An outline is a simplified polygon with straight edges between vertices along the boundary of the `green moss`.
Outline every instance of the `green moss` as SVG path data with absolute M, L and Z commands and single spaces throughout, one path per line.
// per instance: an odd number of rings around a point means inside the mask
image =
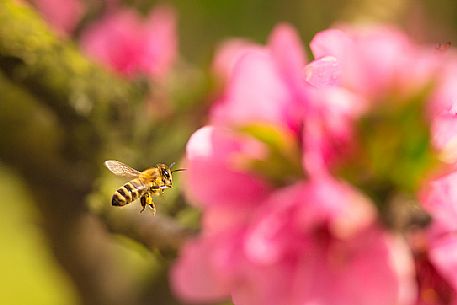
M 46 103 L 62 117 L 68 123 L 85 119 L 97 124 L 105 118 L 107 106 L 118 112 L 129 112 L 128 103 L 135 99 L 142 100 L 144 96 L 137 93 L 129 83 L 118 77 L 102 69 L 83 56 L 72 42 L 61 38 L 51 31 L 41 18 L 29 7 L 10 0 L 0 1 L 0 64 L 0 68 L 7 77 Z

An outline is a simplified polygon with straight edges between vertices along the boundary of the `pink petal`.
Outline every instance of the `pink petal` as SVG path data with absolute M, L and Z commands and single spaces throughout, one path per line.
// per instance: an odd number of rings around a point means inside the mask
M 312 108 L 308 109 L 304 123 L 303 134 L 303 165 L 311 175 L 315 175 L 326 174 L 331 166 L 344 159 L 354 146 L 354 136 L 353 129 L 356 119 L 360 117 L 364 112 L 367 104 L 365 100 L 359 95 L 354 94 L 349 91 L 337 86 L 330 87 L 312 90 L 309 91 L 309 96 L 312 101 Z
M 61 34 L 66 34 L 71 32 L 75 27 L 81 18 L 84 11 L 84 6 L 82 1 L 78 0 L 33 0 L 32 2 L 36 5 L 38 10 L 42 13 L 47 22 L 48 22 Z
M 451 285 L 457 293 L 457 237 L 454 232 L 442 232 L 442 231 L 437 234 L 431 238 L 429 247 L 430 259 L 432 262 L 443 276 Z
M 334 56 L 341 65 L 342 71 L 342 79 L 347 87 L 360 93 L 367 96 L 378 97 L 383 95 L 389 86 L 393 88 L 402 84 L 410 84 L 412 79 L 408 76 L 414 66 L 418 53 L 406 36 L 394 28 L 378 26 L 379 27 L 342 27 L 342 31 L 334 29 L 325 31 L 316 35 L 310 45 L 316 58 L 321 58 L 325 56 Z
M 407 248 L 400 239 L 394 238 L 376 228 L 368 228 L 343 241 L 322 239 L 307 243 L 307 247 L 298 252 L 293 256 L 287 256 L 280 260 L 273 263 L 261 263 L 254 261 L 247 261 L 242 270 L 243 276 L 233 291 L 233 300 L 236 305 L 267 305 L 282 304 L 286 305 L 317 304 L 348 305 L 346 304 L 364 305 L 368 304 L 381 305 L 401 304 L 405 305 L 412 304 L 415 296 L 415 290 L 412 261 Z
M 432 216 L 436 223 L 451 231 L 457 230 L 457 172 L 454 172 L 441 177 L 429 183 L 421 192 L 421 202 L 424 207 Z
M 204 213 L 202 216 L 202 222 L 201 226 L 203 231 L 211 234 L 215 234 L 229 230 L 234 230 L 241 227 L 245 227 L 250 220 L 257 207 L 255 206 L 241 206 L 239 205 L 235 207 L 235 209 L 233 205 L 220 205 L 216 205 L 206 206 Z
M 130 77 L 139 74 L 145 74 L 152 77 L 161 77 L 169 70 L 176 56 L 175 14 L 170 8 L 160 7 L 151 13 L 147 20 L 143 21 L 135 12 L 126 10 L 122 11 L 114 11 L 90 27 L 84 34 L 81 41 L 84 50 L 91 56 L 108 67 L 126 76 Z
M 336 290 L 327 304 L 351 304 L 358 305 L 371 304 L 375 305 L 402 304 L 412 304 L 415 296 L 415 288 L 412 259 L 405 244 L 398 238 L 394 238 L 376 228 L 362 233 L 348 245 L 334 253 L 339 256 L 332 258 L 346 260 L 345 268 L 340 270 L 341 266 L 330 264 L 333 270 L 330 270 L 328 281 L 335 281 Z M 332 279 L 336 272 L 336 278 Z
M 441 151 L 440 158 L 443 162 L 452 163 L 457 163 L 457 115 L 450 114 L 442 114 L 435 116 L 435 117 L 432 123 L 432 140 L 435 147 Z
M 128 11 L 120 11 L 108 15 L 90 27 L 83 35 L 81 42 L 83 49 L 91 56 L 103 64 L 125 75 L 129 76 L 133 73 L 137 73 L 139 69 L 143 54 L 141 37 L 142 31 L 142 27 L 138 17 L 134 12 Z
M 276 290 L 274 286 L 269 288 L 274 292 L 262 290 L 268 296 L 276 294 L 282 297 L 284 301 L 277 304 L 321 304 L 344 305 L 350 304 L 361 305 L 371 304 L 378 305 L 403 304 L 412 304 L 414 293 L 414 283 L 412 271 L 412 261 L 404 244 L 392 243 L 390 237 L 376 229 L 363 230 L 357 237 L 341 242 L 335 240 L 328 243 L 316 243 L 310 248 L 296 261 L 284 261 L 284 265 L 276 266 L 281 269 L 292 263 L 293 274 L 286 277 L 280 278 L 280 291 Z M 402 267 L 391 260 L 394 254 L 407 258 L 401 262 Z M 283 288 L 283 281 L 287 281 L 286 288 Z M 249 304 L 263 304 L 254 302 Z
M 288 127 L 290 122 L 290 116 L 292 112 L 293 98 L 286 84 L 277 70 L 270 54 L 266 51 L 256 50 L 258 51 L 251 50 L 241 58 L 233 69 L 233 73 L 226 86 L 226 90 L 225 95 L 213 109 L 212 116 L 212 122 L 216 124 L 230 124 L 238 125 L 248 123 L 263 122 Z
M 294 297 L 293 290 L 293 280 L 296 273 L 296 264 L 292 262 L 285 262 L 280 265 L 262 265 L 260 266 L 247 263 L 242 269 L 244 274 L 243 278 L 239 281 L 238 285 L 232 290 L 232 298 L 234 305 L 295 305 L 306 304 L 297 301 Z
M 454 195 L 452 191 L 453 185 L 456 180 L 456 173 L 451 173 L 432 182 L 422 193 L 422 203 L 429 213 L 431 213 L 432 221 L 424 235 L 425 239 L 422 241 L 424 254 L 417 259 L 418 265 L 416 262 L 419 285 L 421 291 L 430 292 L 423 295 L 421 294 L 418 304 L 423 305 L 430 304 L 430 302 L 452 304 L 457 303 L 457 278 L 456 274 L 457 268 L 457 239 L 455 234 L 456 226 L 456 211 Z
M 303 51 L 303 46 L 298 34 L 294 28 L 287 23 L 276 25 L 270 37 L 269 47 L 273 55 L 278 62 L 280 67 L 285 69 L 283 73 L 286 74 L 300 74 L 300 69 L 305 66 L 305 55 Z
M 432 137 L 435 147 L 442 151 L 444 155 L 445 161 L 453 162 L 457 161 L 457 139 L 456 135 L 457 127 L 457 90 L 455 85 L 457 81 L 457 61 L 455 57 L 446 64 L 446 68 L 442 70 L 437 86 L 432 94 L 430 106 L 432 114 Z
M 207 236 L 188 242 L 181 251 L 181 254 L 171 272 L 171 278 L 172 286 L 176 294 L 182 298 L 196 302 L 204 302 L 224 299 L 229 297 L 232 278 L 238 261 L 237 257 L 236 242 L 237 234 L 228 232 L 227 234 L 214 236 Z
M 297 241 L 302 237 L 295 234 L 297 230 L 295 218 L 298 214 L 300 210 L 300 204 L 304 202 L 308 189 L 306 183 L 298 183 L 294 185 L 274 193 L 258 212 L 250 221 L 251 223 L 249 227 L 245 241 L 244 248 L 246 255 L 251 262 L 264 264 L 276 262 L 289 252 L 297 250 Z M 314 223 L 314 218 L 311 215 L 312 219 Z M 315 219 L 317 223 L 320 220 Z
M 421 201 L 425 209 L 431 214 L 433 222 L 428 231 L 428 248 L 430 260 L 439 272 L 439 274 L 448 281 L 457 292 L 457 237 L 455 233 L 457 229 L 457 171 L 443 176 L 431 182 L 427 186 L 422 192 L 421 197 Z
M 334 86 L 339 84 L 340 80 L 341 69 L 336 58 L 332 56 L 326 56 L 312 62 L 305 67 L 305 80 L 311 85 L 317 88 L 330 86 Z
M 253 154 L 253 149 L 249 146 L 250 141 L 245 141 L 226 130 L 213 127 L 204 127 L 193 134 L 187 144 L 186 155 L 186 164 L 185 181 L 187 192 L 192 202 L 205 206 L 218 204 L 219 205 L 233 204 L 237 206 L 257 204 L 260 201 L 268 194 L 269 188 L 265 182 L 242 170 L 236 169 L 235 162 L 235 156 L 247 152 Z
M 318 228 L 324 224 L 330 227 L 331 233 L 340 238 L 347 238 L 374 222 L 375 212 L 369 201 L 347 185 L 332 180 L 326 179 L 299 183 L 280 190 L 272 194 L 255 216 L 251 219 L 244 247 L 248 258 L 254 262 L 267 263 L 275 262 L 286 257 L 292 253 L 305 252 L 308 245 L 306 241 L 306 235 Z
M 310 47 L 316 59 L 323 58 L 329 56 L 335 57 L 338 60 L 343 60 L 350 57 L 351 53 L 350 52 L 351 47 L 353 47 L 353 43 L 349 35 L 338 29 L 330 29 L 316 34 L 310 43 Z
M 156 77 L 164 76 L 170 69 L 176 58 L 177 48 L 176 17 L 175 11 L 170 7 L 162 6 L 154 9 L 150 14 L 145 24 L 145 52 L 142 65 L 144 66 L 147 72 Z
M 278 69 L 289 88 L 294 95 L 297 101 L 292 101 L 299 104 L 304 102 L 306 99 L 304 76 L 303 70 L 305 66 L 305 56 L 300 38 L 294 28 L 287 24 L 279 24 L 274 29 L 271 35 L 269 43 L 269 47 Z
M 213 65 L 213 69 L 218 77 L 219 76 L 224 81 L 228 80 L 234 72 L 234 68 L 238 62 L 243 56 L 251 51 L 261 51 L 263 48 L 259 45 L 255 44 L 251 42 L 239 39 L 234 39 L 225 42 L 219 47 L 214 60 Z

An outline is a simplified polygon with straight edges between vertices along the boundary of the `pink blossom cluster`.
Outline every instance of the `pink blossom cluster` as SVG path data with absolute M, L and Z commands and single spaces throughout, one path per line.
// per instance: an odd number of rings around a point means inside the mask
M 163 79 L 170 70 L 176 59 L 177 47 L 176 18 L 174 10 L 167 6 L 158 6 L 143 18 L 134 10 L 122 7 L 117 0 L 105 0 L 91 4 L 106 8 L 93 18 L 89 16 L 82 30 L 80 43 L 82 48 L 88 55 L 108 68 L 124 76 L 129 77 L 145 76 L 155 81 Z M 83 18 L 85 14 L 90 15 L 89 3 L 79 0 L 30 0 L 48 23 L 62 36 L 71 35 Z
M 174 11 L 169 7 L 162 6 L 155 9 L 144 19 L 133 11 L 124 9 L 115 9 L 90 27 L 84 34 L 81 41 L 83 49 L 90 55 L 106 66 L 128 77 L 140 74 L 156 79 L 163 78 L 170 69 L 176 57 L 177 42 L 176 35 L 176 19 Z
M 289 26 L 283 24 L 276 27 L 265 46 L 241 40 L 230 41 L 223 45 L 214 62 L 214 70 L 223 84 L 223 90 L 211 111 L 208 124 L 194 133 L 187 144 L 186 159 L 186 190 L 189 200 L 202 211 L 201 232 L 184 246 L 171 274 L 172 284 L 179 297 L 192 302 L 212 302 L 231 298 L 235 305 L 358 305 L 457 304 L 457 187 L 457 175 L 452 172 L 456 144 L 456 56 L 451 52 L 441 52 L 433 47 L 419 46 L 397 29 L 383 26 L 361 28 L 345 26 L 318 33 L 310 44 L 315 60 L 307 62 L 298 34 Z M 432 216 L 431 224 L 419 229 L 399 229 L 385 221 L 383 208 L 387 201 L 402 202 L 391 198 L 401 194 L 417 194 L 418 205 Z

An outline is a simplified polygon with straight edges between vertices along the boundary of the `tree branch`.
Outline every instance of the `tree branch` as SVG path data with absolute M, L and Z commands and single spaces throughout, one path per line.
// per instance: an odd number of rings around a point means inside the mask
M 151 250 L 157 248 L 166 251 L 178 251 L 184 242 L 192 233 L 191 231 L 178 225 L 168 217 L 160 215 L 156 215 L 155 217 L 149 217 L 139 213 L 138 210 L 128 209 L 124 209 L 121 211 L 119 210 L 106 213 L 103 214 L 104 221 L 107 225 L 109 230 L 115 233 L 125 235 L 141 243 Z
M 144 92 L 138 92 L 138 89 L 127 82 L 101 69 L 81 55 L 76 47 L 70 41 L 63 41 L 56 36 L 30 7 L 11 0 L 2 0 L 0 4 L 0 70 L 15 83 L 22 86 L 45 103 L 66 123 L 85 119 L 96 123 L 105 122 L 125 116 L 129 111 L 128 103 L 142 100 Z
M 72 43 L 58 39 L 47 27 L 30 7 L 12 0 L 0 0 L 0 90 L 2 97 L 0 104 L 0 129 L 8 131 L 0 134 L 0 159 L 16 169 L 30 186 L 37 206 L 43 217 L 43 230 L 46 234 L 57 259 L 73 280 L 84 304 L 99 305 L 143 304 L 141 297 L 133 287 L 134 283 L 114 259 L 110 246 L 111 241 L 105 229 L 87 209 L 86 198 L 92 191 L 105 151 L 119 142 L 118 135 L 131 132 L 136 105 L 143 105 L 144 90 L 101 69 L 83 57 Z M 110 229 L 133 237 L 151 248 L 158 246 L 168 249 L 177 249 L 187 235 L 186 230 L 178 226 L 169 218 L 160 217 L 154 220 L 125 213 L 110 219 L 109 224 Z

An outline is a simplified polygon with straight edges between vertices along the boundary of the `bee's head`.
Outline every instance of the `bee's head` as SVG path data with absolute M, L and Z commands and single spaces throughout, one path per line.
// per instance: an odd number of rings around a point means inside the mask
M 175 163 L 174 162 L 169 166 L 165 164 L 158 164 L 157 166 L 160 170 L 161 171 L 161 175 L 162 181 L 165 187 L 170 188 L 172 187 L 172 173 L 175 172 L 179 171 L 183 171 L 186 169 L 181 169 L 171 170 Z
M 164 186 L 169 187 L 173 186 L 172 185 L 172 172 L 169 166 L 165 164 L 159 164 L 158 167 L 160 170 L 161 178 L 164 185 Z

